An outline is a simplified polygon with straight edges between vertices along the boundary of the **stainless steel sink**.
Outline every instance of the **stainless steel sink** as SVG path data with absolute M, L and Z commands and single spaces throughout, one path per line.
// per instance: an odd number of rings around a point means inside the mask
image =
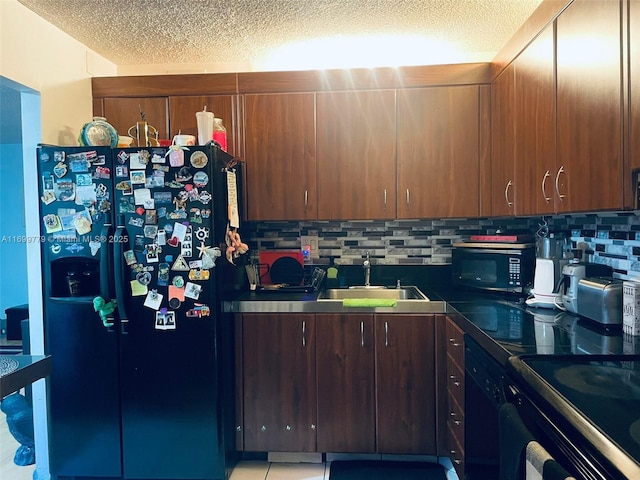
M 367 287 L 363 286 L 361 287 L 339 288 L 326 289 L 321 291 L 317 299 L 320 301 L 349 299 L 388 299 L 401 300 L 424 301 L 430 301 L 416 286 L 406 286 L 398 288 L 388 288 L 375 286 Z

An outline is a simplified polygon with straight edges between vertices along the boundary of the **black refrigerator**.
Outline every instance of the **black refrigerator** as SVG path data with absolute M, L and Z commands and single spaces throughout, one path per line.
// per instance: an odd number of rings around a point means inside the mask
M 49 379 L 49 410 L 48 419 L 50 472 L 60 477 L 94 477 L 144 479 L 225 479 L 228 472 L 233 439 L 232 322 L 224 318 L 221 302 L 226 292 L 236 291 L 245 277 L 225 256 L 227 234 L 240 226 L 240 172 L 232 157 L 213 145 L 189 147 L 113 149 L 106 147 L 63 147 L 40 145 L 37 152 L 41 205 L 45 351 L 52 356 L 52 372 Z

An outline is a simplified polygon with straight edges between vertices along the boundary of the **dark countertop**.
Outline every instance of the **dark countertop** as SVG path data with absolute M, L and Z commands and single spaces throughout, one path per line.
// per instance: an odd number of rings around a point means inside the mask
M 556 309 L 534 308 L 527 306 L 521 296 L 461 288 L 453 288 L 445 284 L 435 287 L 432 281 L 429 286 L 415 282 L 431 301 L 427 303 L 410 301 L 400 302 L 396 308 L 385 307 L 357 309 L 358 312 L 377 313 L 446 313 L 471 337 L 501 364 L 505 365 L 510 356 L 530 354 L 550 355 L 565 354 L 640 354 L 640 337 L 623 336 L 621 326 L 605 328 L 595 322 Z M 354 308 L 342 307 L 340 302 L 318 302 L 316 293 L 241 292 L 231 301 L 226 302 L 225 311 L 243 313 L 273 313 L 354 312 Z
M 41 378 L 48 376 L 51 370 L 51 356 L 14 355 L 0 355 L 0 399 L 8 395 L 15 392 Z

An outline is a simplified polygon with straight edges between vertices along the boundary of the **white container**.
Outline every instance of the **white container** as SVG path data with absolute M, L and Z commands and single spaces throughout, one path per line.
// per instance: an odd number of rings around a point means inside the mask
M 179 134 L 180 135 L 175 135 L 173 139 L 173 143 L 176 145 L 183 146 L 195 146 L 195 142 L 196 140 L 195 136 L 191 135 Z
M 640 283 L 632 281 L 623 281 L 623 333 L 634 336 L 640 335 Z
M 197 123 L 198 133 L 198 145 L 204 145 L 213 140 L 214 116 L 214 112 L 209 112 L 205 110 L 196 112 Z

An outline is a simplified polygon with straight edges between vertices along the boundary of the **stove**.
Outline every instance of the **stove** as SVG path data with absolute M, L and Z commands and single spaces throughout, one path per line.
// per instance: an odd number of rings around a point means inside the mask
M 526 356 L 509 358 L 507 369 L 507 400 L 516 405 L 526 425 L 552 455 L 561 459 L 578 478 L 592 480 L 640 479 L 640 355 L 590 355 Z

